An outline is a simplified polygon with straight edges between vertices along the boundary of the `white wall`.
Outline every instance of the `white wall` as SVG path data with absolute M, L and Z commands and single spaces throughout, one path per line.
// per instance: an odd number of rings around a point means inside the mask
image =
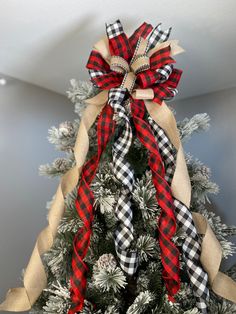
M 199 159 L 211 168 L 212 172 L 212 178 L 220 187 L 220 193 L 216 196 L 211 197 L 213 210 L 222 217 L 224 222 L 230 225 L 236 225 L 236 135 L 236 88 L 220 91 L 213 93 L 178 101 L 171 103 L 177 112 L 177 118 L 182 119 L 186 116 L 190 118 L 193 114 L 207 112 L 211 118 L 211 129 L 207 132 L 194 135 L 192 139 L 185 145 L 185 150 L 189 152 Z M 229 266 L 236 262 L 236 254 L 223 265 Z M 233 241 L 236 245 L 236 236 Z
M 54 151 L 54 147 L 46 140 L 48 128 L 62 121 L 74 119 L 76 115 L 73 112 L 73 105 L 63 96 L 38 87 L 15 80 L 10 80 L 9 85 L 0 88 L 0 172 L 1 176 L 0 185 L 0 277 L 0 300 L 2 300 L 8 288 L 21 284 L 19 279 L 22 270 L 27 264 L 37 236 L 40 231 L 46 224 L 47 211 L 45 206 L 55 192 L 58 183 L 57 179 L 52 180 L 38 176 L 38 165 L 51 161 L 59 155 L 59 152 Z

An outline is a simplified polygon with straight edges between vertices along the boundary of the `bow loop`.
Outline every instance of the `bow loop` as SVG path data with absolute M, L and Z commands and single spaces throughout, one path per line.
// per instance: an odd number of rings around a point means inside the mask
M 108 104 L 114 109 L 114 113 L 119 115 L 121 118 L 125 116 L 125 109 L 123 105 L 122 104 L 124 101 L 127 94 L 127 89 L 122 87 L 118 88 L 113 88 L 109 90 L 108 97 Z
M 145 55 L 139 55 L 135 57 L 130 66 L 132 70 L 135 74 L 137 74 L 144 71 L 149 69 L 150 67 L 150 60 L 148 56 L 144 54 Z
M 161 23 L 159 23 L 152 31 L 149 35 L 148 40 L 147 51 L 151 50 L 153 48 L 159 43 L 161 43 L 167 41 L 170 35 L 171 31 L 172 28 L 170 28 L 165 31 L 164 32 L 161 28 Z
M 130 46 L 133 52 L 134 52 L 135 49 L 138 41 L 140 38 L 141 37 L 145 39 L 147 38 L 147 37 L 153 29 L 152 25 L 148 24 L 145 22 L 137 28 L 129 38 L 129 40 Z
M 107 38 L 108 36 L 109 44 L 110 54 L 113 55 L 119 56 L 123 58 L 128 61 L 130 60 L 132 56 L 132 52 L 130 46 L 128 38 L 124 32 L 122 24 L 121 24 L 120 20 L 117 20 L 117 21 L 111 24 L 106 24 Z
M 130 67 L 127 61 L 123 58 L 119 56 L 111 56 L 110 63 L 110 68 L 111 70 L 116 72 L 122 74 L 128 73 L 130 71 Z
M 128 72 L 124 77 L 123 81 L 121 85 L 122 87 L 127 89 L 129 92 L 130 93 L 131 93 L 134 87 L 136 79 L 136 75 L 132 72 Z

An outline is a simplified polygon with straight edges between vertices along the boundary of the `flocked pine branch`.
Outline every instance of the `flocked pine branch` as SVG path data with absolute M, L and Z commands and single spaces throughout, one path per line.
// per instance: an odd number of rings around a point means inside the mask
M 117 306 L 108 306 L 104 314 L 119 314 L 119 312 L 117 308 Z
M 223 314 L 236 314 L 236 304 L 226 300 L 222 300 L 210 299 L 210 305 L 209 303 L 210 313 Z
M 75 104 L 75 111 L 80 117 L 82 112 L 85 105 L 84 99 L 85 100 L 89 98 L 90 98 L 98 93 L 98 89 L 93 86 L 92 83 L 84 81 L 78 81 L 74 79 L 70 80 L 71 85 L 67 93 L 68 98 Z
M 94 194 L 95 201 L 94 203 L 96 208 L 103 214 L 113 214 L 114 216 L 114 212 L 115 204 L 118 198 L 120 184 L 115 177 L 112 171 L 112 166 L 113 165 L 110 164 L 106 165 L 102 165 L 97 173 L 93 182 L 91 185 L 91 189 L 93 190 Z
M 59 314 L 63 314 L 67 313 L 71 305 L 70 293 L 69 292 L 68 283 L 64 284 L 63 284 L 58 280 L 57 280 L 52 283 L 51 283 L 47 289 L 44 289 L 42 295 L 39 300 L 35 303 L 34 307 L 30 310 L 29 314 L 53 314 L 57 313 Z M 46 302 L 41 304 L 41 303 L 42 296 L 46 297 Z
M 70 269 L 72 250 L 72 244 L 73 238 L 69 236 L 66 236 L 58 235 L 55 241 L 53 246 L 48 252 L 44 254 L 44 261 L 47 265 L 47 268 L 49 268 L 54 277 L 59 280 L 62 278 L 66 278 L 68 277 L 70 273 Z
M 49 129 L 48 134 L 48 139 L 50 143 L 54 145 L 57 150 L 62 151 L 69 152 L 73 152 L 73 148 L 75 143 L 76 136 L 78 129 L 80 121 L 76 120 L 73 122 L 66 121 L 61 123 L 58 127 L 58 128 L 54 126 Z
M 146 269 L 143 269 L 139 271 L 137 281 L 137 293 L 148 291 L 152 292 L 155 296 L 155 302 L 158 303 L 160 302 L 165 289 L 163 285 L 162 278 L 162 266 L 160 258 L 159 258 L 154 261 L 150 262 Z
M 90 302 L 86 300 L 85 301 L 84 307 L 83 310 L 79 313 L 82 314 L 119 314 L 119 313 L 116 306 L 108 306 L 104 312 L 100 310 L 96 310 L 94 307 L 94 305 Z
M 190 139 L 190 138 L 194 132 L 206 131 L 208 130 L 210 126 L 209 121 L 210 121 L 210 117 L 205 113 L 201 113 L 203 114 L 197 114 L 195 115 L 191 118 L 186 118 L 182 121 L 179 121 L 177 124 L 180 134 L 181 140 L 184 142 Z
M 140 260 L 141 261 L 148 261 L 148 258 L 158 257 L 157 244 L 157 240 L 149 235 L 142 235 L 138 238 L 136 246 L 137 247 Z
M 62 314 L 67 313 L 71 304 L 70 295 L 68 287 L 63 285 L 58 281 L 57 282 L 53 284 L 50 288 L 43 290 L 49 293 L 49 297 L 48 300 L 43 308 L 45 314 L 48 313 L 52 314 L 53 313 L 57 313 Z
M 50 164 L 41 165 L 39 168 L 39 175 L 50 177 L 62 176 L 64 174 L 74 166 L 75 162 L 72 156 L 72 155 L 68 158 L 57 158 Z
M 200 314 L 200 313 L 197 308 L 193 308 L 193 309 L 188 310 L 183 313 L 185 314 Z
M 186 161 L 190 178 L 192 189 L 192 195 L 195 201 L 199 203 L 205 203 L 206 201 L 210 202 L 208 195 L 211 194 L 216 194 L 220 191 L 218 185 L 210 180 L 211 172 L 209 168 L 202 164 L 198 159 L 194 159 L 190 154 L 186 154 Z
M 140 292 L 145 292 L 147 289 L 148 291 L 150 279 L 145 271 L 141 271 L 140 270 L 139 275 L 137 279 L 137 290 L 140 294 Z
M 144 313 L 151 304 L 155 297 L 151 292 L 147 291 L 143 292 L 141 292 L 136 298 L 131 306 L 128 308 L 127 313 L 128 314 L 140 314 Z
M 64 235 L 62 234 L 70 233 L 74 234 L 81 228 L 83 224 L 81 220 L 79 218 L 76 209 L 75 205 L 75 201 L 77 194 L 77 188 L 75 188 L 69 193 L 68 193 L 65 199 L 65 211 L 63 216 L 60 222 L 58 229 L 59 234 Z
M 102 311 L 100 310 L 96 311 L 94 308 L 94 305 L 90 302 L 87 300 L 85 300 L 84 307 L 80 313 L 81 314 L 102 314 Z
M 94 284 L 99 290 L 110 292 L 108 291 L 113 290 L 115 293 L 126 286 L 127 282 L 125 277 L 121 269 L 117 266 L 117 262 L 112 254 L 103 254 L 98 260 L 95 264 L 93 268 L 93 274 Z
M 91 82 L 83 81 L 79 80 L 79 81 L 75 79 L 71 79 L 70 82 L 70 86 L 67 92 L 67 95 L 70 100 L 75 104 L 78 102 L 83 101 L 86 99 L 91 97 L 97 93 L 97 90 Z
M 152 175 L 150 171 L 146 171 L 146 172 L 142 177 L 141 179 L 137 179 L 134 185 L 134 189 L 132 193 L 133 197 L 134 200 L 140 209 L 142 214 L 143 219 L 149 221 L 157 216 L 159 212 L 158 213 L 159 208 L 157 204 L 156 197 L 156 192 L 154 186 L 152 182 Z

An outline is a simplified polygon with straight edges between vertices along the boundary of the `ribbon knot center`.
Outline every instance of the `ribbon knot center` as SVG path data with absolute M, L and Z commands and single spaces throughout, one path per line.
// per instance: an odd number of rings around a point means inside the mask
M 137 75 L 141 72 L 148 70 L 150 67 L 150 59 L 147 53 L 148 41 L 141 37 L 140 37 L 137 43 L 137 45 L 132 58 L 129 65 L 129 63 L 123 57 L 115 55 L 111 56 L 110 63 L 110 68 L 111 70 L 124 75 L 124 77 L 120 87 L 125 88 L 131 93 L 134 87 Z

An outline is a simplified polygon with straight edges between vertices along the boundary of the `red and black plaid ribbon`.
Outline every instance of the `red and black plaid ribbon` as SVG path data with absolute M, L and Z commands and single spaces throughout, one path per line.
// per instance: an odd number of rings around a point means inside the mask
M 87 279 L 86 281 L 88 268 L 86 264 L 83 260 L 87 253 L 90 243 L 90 239 L 92 231 L 92 226 L 94 215 L 93 207 L 94 201 L 94 197 L 90 187 L 90 185 L 96 173 L 100 158 L 114 131 L 115 123 L 113 119 L 113 111 L 112 106 L 106 105 L 101 113 L 97 123 L 97 132 L 98 150 L 97 154 L 90 159 L 84 166 L 81 173 L 80 183 L 78 190 L 76 201 L 76 207 L 78 215 L 83 222 L 83 226 L 77 233 L 74 239 L 73 244 L 74 250 L 72 258 L 72 266 L 73 274 L 70 281 L 71 285 L 71 296 L 72 306 L 68 313 L 73 314 L 82 310 L 84 303 Z

